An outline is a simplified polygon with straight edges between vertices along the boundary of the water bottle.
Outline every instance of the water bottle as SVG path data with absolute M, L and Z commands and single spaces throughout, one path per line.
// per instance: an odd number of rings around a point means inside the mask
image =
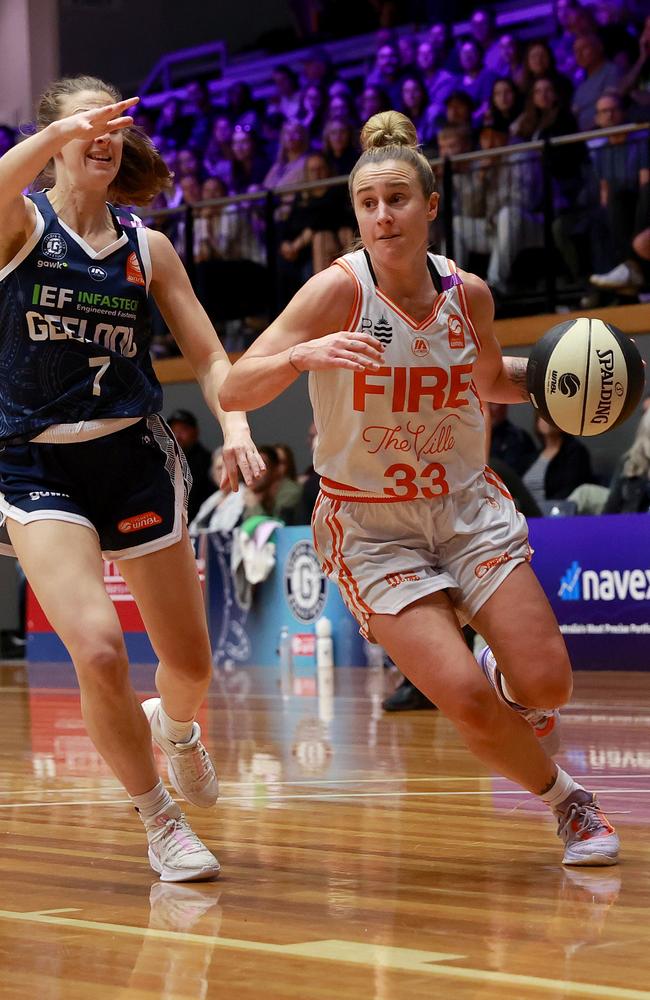
M 287 626 L 282 626 L 280 633 L 278 650 L 280 666 L 280 685 L 283 698 L 287 698 L 293 693 L 293 660 L 291 636 Z
M 376 721 L 382 717 L 382 702 L 384 695 L 384 649 L 379 645 L 365 640 L 364 649 L 368 671 L 366 689 L 371 702 L 371 718 Z
M 319 717 L 324 722 L 330 722 L 333 717 L 334 675 L 334 667 L 332 629 L 331 622 L 326 617 L 322 617 L 315 624 L 316 640 L 316 657 L 319 710 Z

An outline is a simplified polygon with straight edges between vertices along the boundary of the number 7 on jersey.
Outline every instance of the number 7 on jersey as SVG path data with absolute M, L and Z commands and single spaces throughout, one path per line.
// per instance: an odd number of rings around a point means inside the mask
M 89 359 L 88 363 L 90 368 L 98 368 L 98 370 L 93 381 L 93 385 L 92 394 L 95 396 L 101 396 L 101 390 L 100 381 L 107 370 L 110 364 L 111 359 L 110 356 L 97 356 Z

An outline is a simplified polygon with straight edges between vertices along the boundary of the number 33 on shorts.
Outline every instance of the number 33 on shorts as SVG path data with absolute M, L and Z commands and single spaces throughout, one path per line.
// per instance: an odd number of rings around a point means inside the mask
M 384 477 L 393 481 L 393 485 L 384 487 L 384 493 L 389 496 L 405 500 L 411 500 L 421 497 L 428 499 L 432 499 L 449 493 L 449 486 L 446 478 L 444 465 L 433 461 L 420 471 L 408 464 L 393 464 L 385 470 Z M 419 485 L 417 481 L 425 481 L 428 485 Z

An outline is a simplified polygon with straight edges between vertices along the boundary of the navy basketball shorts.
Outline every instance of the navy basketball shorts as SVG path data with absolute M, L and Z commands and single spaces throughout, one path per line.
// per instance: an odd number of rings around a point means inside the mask
M 61 444 L 30 443 L 9 445 L 0 451 L 0 552 L 13 555 L 4 523 L 11 519 L 25 525 L 40 520 L 58 520 L 86 526 L 96 532 L 104 558 L 111 560 L 135 558 L 169 546 L 180 540 L 187 517 L 187 500 L 192 481 L 185 458 L 171 431 L 159 415 L 152 415 L 122 430 L 81 443 Z

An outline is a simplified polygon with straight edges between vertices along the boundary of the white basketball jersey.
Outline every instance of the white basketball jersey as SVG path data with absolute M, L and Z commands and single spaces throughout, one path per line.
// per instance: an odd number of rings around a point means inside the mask
M 320 487 L 327 496 L 356 501 L 391 502 L 438 497 L 467 488 L 485 468 L 485 436 L 482 409 L 471 374 L 481 346 L 469 316 L 465 291 L 454 263 L 441 256 L 429 254 L 429 269 L 438 292 L 430 314 L 418 324 L 376 287 L 369 257 L 363 249 L 343 256 L 332 265 L 343 267 L 355 280 L 356 294 L 347 329 L 372 334 L 385 345 L 384 363 L 379 370 L 354 371 L 342 369 L 309 372 L 309 389 L 319 438 L 313 464 L 322 478 Z

